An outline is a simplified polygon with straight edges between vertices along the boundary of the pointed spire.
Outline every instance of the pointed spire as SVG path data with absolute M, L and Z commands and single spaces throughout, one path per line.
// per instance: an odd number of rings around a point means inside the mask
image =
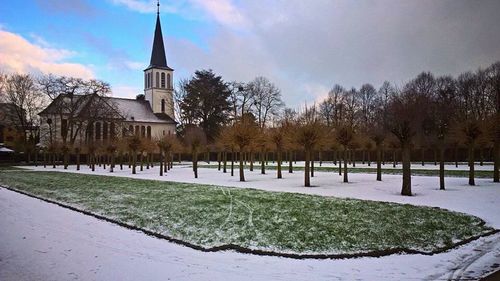
M 150 67 L 161 67 L 168 68 L 167 63 L 165 52 L 163 39 L 160 20 L 159 11 L 159 0 L 157 3 L 157 15 L 155 31 L 152 51 L 150 63 Z

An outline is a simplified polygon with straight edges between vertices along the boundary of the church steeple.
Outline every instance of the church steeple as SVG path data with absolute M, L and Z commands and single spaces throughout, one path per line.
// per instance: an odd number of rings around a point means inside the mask
M 155 31 L 151 56 L 150 64 L 144 71 L 144 91 L 146 100 L 150 103 L 153 113 L 162 115 L 167 115 L 171 118 L 174 118 L 173 87 L 173 74 L 174 70 L 168 66 L 166 58 L 159 13 L 159 0 L 157 6 L 157 14 Z
M 151 55 L 150 64 L 148 68 L 154 67 L 165 68 L 169 68 L 167 64 L 163 39 L 161 26 L 159 12 L 159 0 L 157 6 L 157 15 L 155 31 L 154 36 L 153 46 Z

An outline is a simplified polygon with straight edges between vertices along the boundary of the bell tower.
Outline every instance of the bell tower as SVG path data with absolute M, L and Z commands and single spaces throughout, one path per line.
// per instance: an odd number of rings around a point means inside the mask
M 144 71 L 144 93 L 146 99 L 150 104 L 154 114 L 163 113 L 174 119 L 173 86 L 173 69 L 168 66 L 165 51 L 161 27 L 159 11 L 160 4 L 158 0 L 157 7 L 157 17 L 152 50 L 150 64 Z

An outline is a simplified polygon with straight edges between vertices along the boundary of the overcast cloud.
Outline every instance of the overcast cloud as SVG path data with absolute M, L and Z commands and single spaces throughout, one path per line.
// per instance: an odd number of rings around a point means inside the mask
M 320 0 L 309 1 L 285 0 L 280 1 L 239 1 L 235 8 L 241 21 L 247 22 L 244 27 L 231 25 L 231 21 L 221 22 L 214 36 L 208 39 L 209 50 L 203 50 L 190 43 L 167 38 L 170 62 L 185 74 L 201 68 L 211 68 L 228 80 L 240 80 L 247 81 L 258 75 L 264 75 L 273 80 L 282 90 L 288 105 L 297 106 L 306 101 L 311 102 L 323 96 L 335 82 L 347 87 L 358 87 L 367 82 L 379 87 L 385 79 L 401 85 L 422 71 L 430 71 L 438 75 L 447 74 L 456 75 L 461 72 L 487 66 L 500 58 L 500 1 L 459 1 L 455 0 L 435 1 L 342 1 Z

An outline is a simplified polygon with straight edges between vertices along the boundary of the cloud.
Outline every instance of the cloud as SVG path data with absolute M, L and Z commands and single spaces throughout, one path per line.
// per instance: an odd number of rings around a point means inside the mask
M 70 76 L 85 78 L 90 78 L 94 77 L 93 71 L 89 66 L 66 61 L 77 54 L 69 50 L 45 47 L 30 42 L 21 36 L 4 30 L 0 30 L 0 68 L 8 72 L 29 73 L 40 73 Z
M 323 0 L 312 1 L 294 0 L 268 1 L 264 6 L 261 1 L 213 1 L 219 4 L 225 2 L 234 4 L 235 10 L 225 14 L 239 16 L 248 22 L 246 33 L 231 28 L 231 19 L 224 20 L 224 12 L 233 9 L 213 6 L 207 1 L 204 10 L 220 11 L 210 13 L 215 20 L 226 23 L 218 26 L 206 42 L 206 47 L 202 48 L 185 41 L 166 41 L 171 47 L 169 58 L 177 72 L 177 76 L 203 68 L 212 68 L 226 80 L 248 81 L 254 77 L 261 75 L 267 76 L 281 88 L 286 104 L 293 106 L 320 99 L 333 84 L 338 83 L 348 88 L 371 82 L 377 88 L 386 80 L 402 85 L 423 71 L 430 71 L 438 75 L 454 75 L 488 65 L 500 59 L 500 28 L 496 11 L 500 10 L 500 2 L 491 0 L 473 2 L 461 0 L 382 1 L 345 1 Z
M 247 27 L 250 23 L 246 18 L 242 12 L 233 4 L 231 0 L 189 0 L 193 5 L 201 9 L 212 18 L 217 22 L 228 27 L 234 28 L 238 28 Z
M 172 0 L 170 1 L 161 1 L 161 5 L 160 8 L 161 12 L 172 13 L 178 14 L 186 18 L 193 20 L 213 21 L 221 25 L 234 29 L 240 29 L 249 28 L 250 22 L 233 2 L 232 0 Z M 156 1 L 150 0 L 110 0 L 113 4 L 125 6 L 130 10 L 142 13 L 152 13 L 157 12 Z

